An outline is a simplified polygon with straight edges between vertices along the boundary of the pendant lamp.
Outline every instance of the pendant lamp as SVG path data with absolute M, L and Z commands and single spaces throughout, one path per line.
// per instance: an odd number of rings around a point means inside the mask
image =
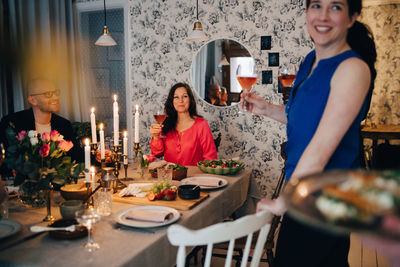
M 105 0 L 104 1 L 104 23 L 103 34 L 99 37 L 95 43 L 95 45 L 102 46 L 113 46 L 118 45 L 110 35 L 108 29 L 106 25 L 106 7 Z
M 201 24 L 198 18 L 198 0 L 196 0 L 196 21 L 194 24 L 193 30 L 189 36 L 188 35 L 187 41 L 208 41 L 209 39 L 209 38 L 203 31 L 202 25 Z
M 229 66 L 230 65 L 225 55 L 226 54 L 223 54 L 221 60 L 218 65 L 218 67 L 227 66 Z

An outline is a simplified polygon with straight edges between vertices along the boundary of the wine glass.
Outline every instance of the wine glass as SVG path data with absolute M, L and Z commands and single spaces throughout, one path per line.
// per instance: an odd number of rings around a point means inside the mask
M 282 86 L 283 101 L 284 101 L 285 105 L 289 98 L 292 85 L 296 77 L 296 65 L 286 64 L 280 67 L 279 70 L 278 78 Z
M 249 60 L 248 62 L 239 64 L 236 71 L 236 77 L 243 90 L 244 95 L 245 94 L 252 92 L 251 91 L 252 86 L 256 83 L 258 79 L 257 74 L 255 71 L 255 65 L 254 60 Z M 245 101 L 244 106 L 244 111 L 247 111 L 247 104 Z M 240 111 L 239 109 L 239 113 L 244 113 Z
M 91 231 L 95 223 L 96 224 L 101 219 L 101 215 L 99 215 L 95 209 L 91 208 L 77 211 L 75 214 L 76 219 L 78 222 L 86 227 L 88 231 L 88 238 L 87 243 L 83 246 L 90 252 L 92 252 L 100 248 L 100 244 L 93 242 Z
M 154 116 L 155 119 L 160 126 L 161 127 L 163 126 L 163 122 L 164 122 L 167 116 L 167 115 L 164 110 L 165 109 L 159 109 L 155 111 L 153 116 Z M 161 133 L 159 136 L 160 138 L 164 138 L 165 136 Z

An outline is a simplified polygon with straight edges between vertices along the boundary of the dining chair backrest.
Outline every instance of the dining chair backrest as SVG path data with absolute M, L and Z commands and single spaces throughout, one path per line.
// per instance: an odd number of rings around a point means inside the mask
M 177 267 L 181 267 L 185 266 L 186 252 L 186 246 L 207 246 L 206 256 L 204 266 L 210 266 L 212 253 L 213 244 L 229 241 L 229 246 L 225 264 L 226 267 L 231 265 L 235 239 L 247 236 L 246 245 L 244 251 L 243 260 L 241 265 L 242 267 L 246 266 L 250 251 L 252 241 L 253 233 L 260 231 L 256 245 L 253 251 L 252 261 L 250 266 L 254 267 L 258 266 L 266 239 L 270 226 L 270 221 L 272 216 L 268 211 L 264 211 L 254 214 L 245 216 L 234 221 L 215 224 L 199 230 L 191 230 L 179 225 L 173 225 L 168 228 L 168 238 L 171 244 L 179 247 L 177 255 Z

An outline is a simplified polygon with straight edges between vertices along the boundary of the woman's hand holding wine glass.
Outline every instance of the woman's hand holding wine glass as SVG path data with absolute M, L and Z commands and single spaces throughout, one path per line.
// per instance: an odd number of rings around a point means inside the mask
M 258 79 L 257 74 L 255 71 L 255 65 L 253 60 L 251 60 L 247 63 L 241 64 L 239 64 L 236 71 L 236 75 L 237 79 L 243 90 L 242 95 L 246 96 L 245 95 L 251 92 L 251 90 L 252 86 L 256 83 Z M 246 110 L 247 112 L 247 104 L 245 101 L 241 101 L 241 106 L 245 112 Z M 240 110 L 239 113 L 243 113 Z
M 162 124 L 165 120 L 167 116 L 164 110 L 162 109 L 158 110 L 156 110 L 153 115 L 158 124 L 152 124 L 150 129 L 150 133 L 152 134 L 154 138 L 163 138 L 166 136 L 162 135 L 162 130 L 163 124 Z

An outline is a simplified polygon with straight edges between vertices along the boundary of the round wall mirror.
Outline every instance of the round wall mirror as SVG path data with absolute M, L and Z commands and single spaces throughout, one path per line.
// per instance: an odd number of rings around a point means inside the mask
M 235 41 L 227 39 L 218 39 L 205 44 L 198 52 L 191 66 L 191 76 L 192 86 L 200 98 L 213 105 L 222 107 L 234 105 L 240 101 L 240 93 L 242 89 L 236 78 L 236 69 L 239 64 L 253 60 L 248 50 L 242 45 Z

